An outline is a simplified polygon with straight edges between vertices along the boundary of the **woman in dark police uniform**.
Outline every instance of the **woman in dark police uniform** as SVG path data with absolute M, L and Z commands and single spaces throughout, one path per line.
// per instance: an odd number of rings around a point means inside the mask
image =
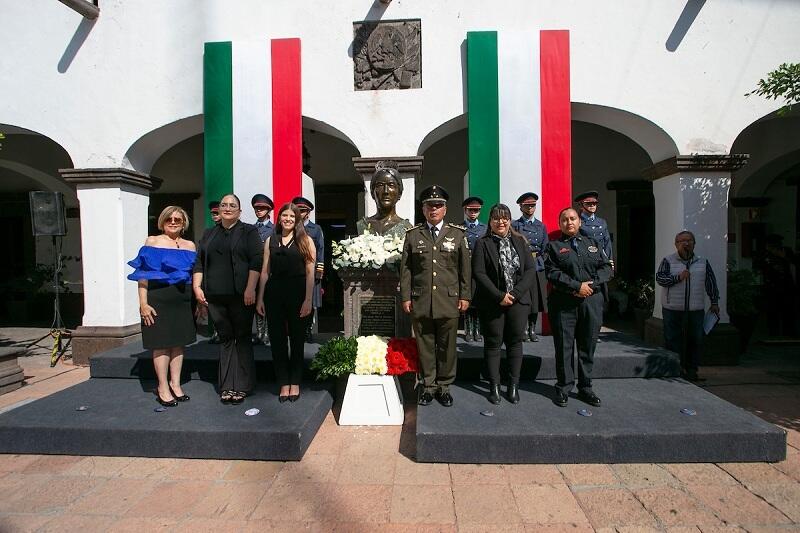
M 128 263 L 136 269 L 127 278 L 138 282 L 143 347 L 153 351 L 153 361 L 158 383 L 155 399 L 164 406 L 175 406 L 178 402 L 188 401 L 189 397 L 183 393 L 180 381 L 184 346 L 195 341 L 196 337 L 191 307 L 191 274 L 196 256 L 194 243 L 181 237 L 189 225 L 188 215 L 181 207 L 168 206 L 159 215 L 157 228 L 163 232 L 157 236 L 149 236 L 136 258 Z
M 240 404 L 255 385 L 255 371 L 251 332 L 255 306 L 257 282 L 262 260 L 262 243 L 256 227 L 240 221 L 241 203 L 236 195 L 230 194 L 222 198 L 219 205 L 221 219 L 219 223 L 205 231 L 198 247 L 198 259 L 195 263 L 193 285 L 196 298 L 200 304 L 206 305 L 220 338 L 220 354 L 218 383 L 223 403 Z
M 482 331 L 484 338 L 484 354 L 490 378 L 489 402 L 500 404 L 500 358 L 501 344 L 505 344 L 510 373 L 510 380 L 507 391 L 507 399 L 512 403 L 519 403 L 518 389 L 522 360 L 522 348 L 531 301 L 535 294 L 530 288 L 535 287 L 536 266 L 525 238 L 511 228 L 511 211 L 505 204 L 496 204 L 489 212 L 489 227 L 485 235 L 477 240 L 472 255 L 472 272 L 475 283 L 474 302 L 479 311 Z

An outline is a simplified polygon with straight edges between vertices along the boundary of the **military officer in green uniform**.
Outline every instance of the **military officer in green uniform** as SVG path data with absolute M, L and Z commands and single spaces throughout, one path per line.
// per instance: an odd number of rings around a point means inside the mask
M 404 312 L 410 313 L 418 348 L 423 384 L 418 404 L 429 405 L 435 397 L 443 406 L 452 406 L 453 400 L 448 388 L 456 377 L 456 343 L 459 315 L 467 310 L 471 296 L 471 270 L 470 253 L 465 237 L 466 231 L 465 227 L 444 222 L 449 195 L 441 186 L 433 185 L 423 190 L 419 198 L 426 221 L 411 228 L 406 232 L 400 269 L 400 291 Z

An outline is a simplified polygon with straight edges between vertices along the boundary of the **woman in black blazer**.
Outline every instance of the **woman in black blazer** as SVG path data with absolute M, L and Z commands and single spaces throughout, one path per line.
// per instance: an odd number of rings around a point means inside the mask
M 512 403 L 519 403 L 518 389 L 522 360 L 522 347 L 531 301 L 531 287 L 535 285 L 536 267 L 526 239 L 511 228 L 511 210 L 504 204 L 496 204 L 490 209 L 487 233 L 476 241 L 472 256 L 472 272 L 475 283 L 474 303 L 479 310 L 482 333 L 484 337 L 484 352 L 490 380 L 489 401 L 495 404 L 500 404 L 500 346 L 505 343 L 510 372 L 510 381 L 507 391 L 507 399 Z
M 220 340 L 220 355 L 218 381 L 221 401 L 227 403 L 240 404 L 254 388 L 256 378 L 251 333 L 255 308 L 256 290 L 262 259 L 262 243 L 256 227 L 240 221 L 241 204 L 237 196 L 230 194 L 222 198 L 219 205 L 221 218 L 220 222 L 205 231 L 197 248 L 198 255 L 193 272 L 193 287 L 196 299 L 200 304 L 207 306 Z

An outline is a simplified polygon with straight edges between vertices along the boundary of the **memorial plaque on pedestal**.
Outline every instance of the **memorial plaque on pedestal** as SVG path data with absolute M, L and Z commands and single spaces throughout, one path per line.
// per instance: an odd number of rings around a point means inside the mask
M 360 321 L 358 333 L 361 336 L 376 335 L 384 337 L 395 337 L 397 305 L 395 296 L 383 296 L 362 294 L 359 298 L 360 304 Z

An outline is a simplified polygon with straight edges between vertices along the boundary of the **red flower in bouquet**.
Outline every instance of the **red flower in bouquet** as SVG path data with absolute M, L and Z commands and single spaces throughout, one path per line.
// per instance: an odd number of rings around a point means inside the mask
M 418 372 L 419 368 L 417 345 L 415 339 L 411 338 L 393 338 L 388 341 L 387 356 L 387 375 L 401 375 L 407 372 Z

